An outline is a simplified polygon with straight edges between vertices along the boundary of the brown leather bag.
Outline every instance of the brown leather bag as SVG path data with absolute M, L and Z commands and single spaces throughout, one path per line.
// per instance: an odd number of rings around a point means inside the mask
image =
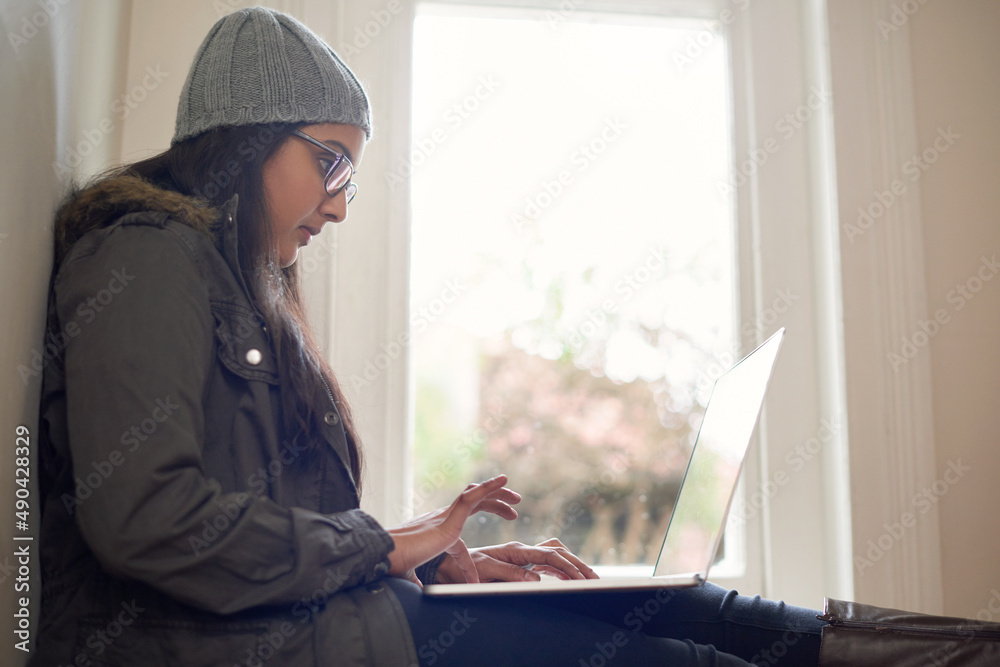
M 819 667 L 862 667 L 870 665 L 898 667 L 971 667 L 1000 666 L 1000 624 L 976 620 L 927 615 L 826 598 L 824 615 L 818 617 L 830 623 L 823 629 L 819 662 Z

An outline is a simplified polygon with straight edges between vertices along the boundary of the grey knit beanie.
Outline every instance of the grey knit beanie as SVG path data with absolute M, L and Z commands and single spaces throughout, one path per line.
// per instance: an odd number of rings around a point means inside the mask
M 180 97 L 173 144 L 218 127 L 273 123 L 337 123 L 360 126 L 370 139 L 372 129 L 369 103 L 361 84 L 333 50 L 302 24 L 290 16 L 270 9 L 255 7 L 237 11 L 220 19 L 209 32 L 196 54 Z

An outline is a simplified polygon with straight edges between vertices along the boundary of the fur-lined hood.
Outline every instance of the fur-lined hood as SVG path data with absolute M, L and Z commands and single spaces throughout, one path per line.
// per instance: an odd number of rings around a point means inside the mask
M 108 226 L 125 214 L 150 211 L 167 213 L 172 219 L 188 225 L 215 239 L 218 233 L 219 209 L 211 207 L 207 201 L 162 188 L 136 176 L 128 175 L 118 175 L 103 180 L 95 184 L 73 192 L 64 200 L 57 213 L 54 226 L 55 248 L 55 263 L 59 264 L 76 241 L 89 231 Z

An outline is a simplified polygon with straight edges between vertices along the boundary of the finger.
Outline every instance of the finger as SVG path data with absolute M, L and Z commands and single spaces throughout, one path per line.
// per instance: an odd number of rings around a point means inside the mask
M 588 578 L 576 564 L 557 551 L 548 548 L 541 550 L 541 558 L 535 562 L 536 565 L 547 566 L 560 571 L 566 575 L 571 579 L 583 579 Z
M 522 546 L 511 553 L 511 560 L 521 561 L 523 564 L 530 563 L 538 568 L 543 566 L 547 566 L 546 572 L 553 570 L 563 573 L 567 578 L 576 579 L 598 578 L 591 568 L 570 552 L 564 548 Z
M 529 568 L 501 561 L 491 557 L 484 557 L 477 561 L 477 567 L 481 581 L 538 581 L 542 578 L 537 572 Z
M 438 511 L 438 520 L 444 534 L 457 538 L 461 533 L 470 515 L 482 510 L 495 514 L 509 521 L 517 518 L 518 514 L 510 505 L 496 497 L 507 499 L 513 502 L 520 502 L 520 496 L 503 486 L 507 480 L 506 475 L 500 475 L 479 484 L 470 484 L 449 507 Z
M 508 519 L 512 519 L 517 517 L 517 512 L 510 506 L 521 502 L 522 496 L 504 486 L 489 493 L 481 499 L 477 501 L 472 499 L 475 504 L 470 511 L 470 514 L 480 511 L 485 511 L 496 514 Z
M 507 479 L 505 475 L 501 475 L 477 484 L 471 484 L 464 489 L 452 504 L 452 508 L 465 506 L 469 513 L 479 503 L 502 489 L 506 483 Z
M 510 489 L 505 486 L 489 496 L 490 499 L 499 500 L 511 505 L 520 503 L 522 499 L 521 495 Z
M 435 512 L 438 524 L 447 533 L 457 538 L 461 532 L 468 517 L 477 511 L 479 504 L 493 493 L 502 488 L 507 478 L 502 475 L 478 484 L 470 484 L 450 505 Z
M 563 548 L 568 550 L 564 543 L 563 543 L 557 538 L 553 537 L 546 540 L 537 544 L 536 546 L 558 547 Z
M 514 502 L 520 502 L 520 495 L 502 487 L 506 482 L 506 476 L 500 475 L 482 483 L 469 485 L 448 508 L 444 508 L 445 515 L 443 522 L 449 530 L 460 533 L 465 522 L 470 515 L 478 511 L 484 502 L 489 503 L 487 511 L 497 514 L 507 519 L 517 518 L 517 514 L 504 500 L 495 500 L 494 496 L 498 495 Z
M 569 580 L 572 578 L 560 570 L 550 566 L 542 565 L 535 565 L 531 567 L 531 571 L 538 573 L 540 575 L 544 574 L 550 576 L 563 580 Z
M 475 565 L 464 542 L 460 538 L 450 547 L 446 551 L 454 560 L 464 578 L 466 583 L 479 583 L 480 579 Z
M 570 551 L 558 538 L 551 538 L 537 545 L 555 549 L 576 566 L 579 571 L 583 574 L 585 578 L 598 579 L 599 577 L 595 571 L 590 566 L 577 556 Z
M 505 476 L 502 475 L 477 484 L 470 484 L 463 490 L 466 492 L 480 488 L 488 484 L 490 490 L 489 493 L 492 496 L 510 503 L 515 504 L 521 501 L 521 495 L 504 485 L 505 481 L 501 484 L 498 480 L 506 480 Z
M 485 500 L 480 503 L 474 512 L 484 512 L 494 514 L 508 520 L 512 520 L 517 518 L 518 514 L 516 510 L 506 503 L 498 500 Z

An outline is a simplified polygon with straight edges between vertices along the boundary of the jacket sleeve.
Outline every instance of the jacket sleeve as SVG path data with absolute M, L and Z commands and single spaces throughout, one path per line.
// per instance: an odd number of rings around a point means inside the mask
M 284 508 L 265 497 L 239 493 L 223 494 L 217 482 L 204 476 L 201 456 L 205 427 L 202 401 L 215 351 L 208 289 L 198 270 L 193 250 L 168 226 L 118 225 L 105 232 L 106 238 L 68 259 L 55 282 L 56 306 L 65 337 L 66 398 L 69 441 L 77 487 L 76 520 L 84 538 L 103 567 L 116 576 L 140 580 L 181 601 L 217 613 L 230 613 L 261 604 L 287 604 L 363 583 L 385 575 L 393 538 L 360 509 L 328 515 L 297 508 Z

